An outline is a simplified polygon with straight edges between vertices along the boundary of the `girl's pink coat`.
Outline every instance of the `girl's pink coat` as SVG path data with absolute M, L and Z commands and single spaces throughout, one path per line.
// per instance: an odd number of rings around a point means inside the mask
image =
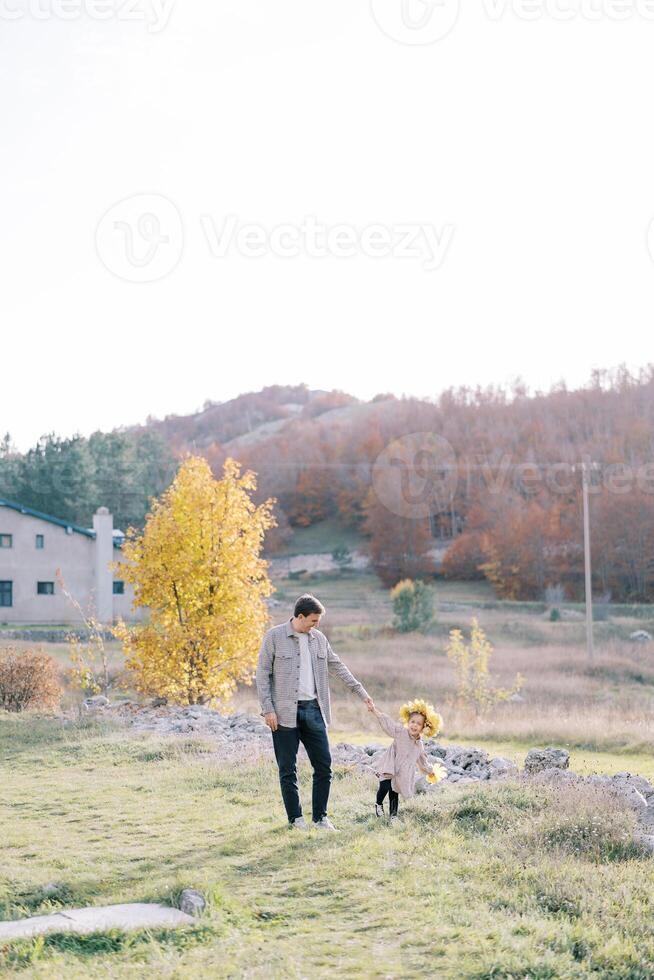
M 381 711 L 377 717 L 381 728 L 393 739 L 393 743 L 384 750 L 382 755 L 373 757 L 373 766 L 380 778 L 392 777 L 391 785 L 393 790 L 399 793 L 406 799 L 414 795 L 415 771 L 416 765 L 424 774 L 432 774 L 433 768 L 426 755 L 422 738 L 414 739 L 409 733 L 408 729 L 400 721 L 396 721 Z

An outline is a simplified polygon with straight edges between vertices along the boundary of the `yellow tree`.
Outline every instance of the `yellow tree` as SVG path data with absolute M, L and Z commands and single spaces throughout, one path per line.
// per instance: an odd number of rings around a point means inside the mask
M 267 574 L 267 563 L 260 555 L 265 531 L 276 523 L 271 513 L 273 497 L 257 507 L 249 495 L 256 489 L 256 475 L 251 471 L 240 474 L 240 464 L 229 457 L 224 463 L 222 480 L 215 479 L 205 458 L 190 455 L 181 465 L 173 483 L 160 498 L 154 500 L 142 534 L 129 527 L 122 551 L 121 577 L 134 586 L 136 607 L 149 607 L 151 617 L 145 625 L 129 627 L 122 620 L 113 628 L 127 655 L 126 664 L 140 693 L 163 696 L 178 703 L 201 704 L 216 699 L 223 702 L 232 695 L 238 682 L 252 682 L 261 638 L 268 620 L 265 598 L 274 591 Z
M 462 631 L 456 628 L 449 631 L 449 641 L 446 647 L 446 655 L 455 665 L 458 677 L 458 699 L 460 703 L 473 708 L 477 716 L 501 701 L 505 701 L 522 688 L 525 679 L 517 672 L 514 686 L 510 689 L 495 688 L 490 684 L 489 662 L 494 649 L 475 616 L 471 621 L 471 640 L 469 645 L 465 642 Z

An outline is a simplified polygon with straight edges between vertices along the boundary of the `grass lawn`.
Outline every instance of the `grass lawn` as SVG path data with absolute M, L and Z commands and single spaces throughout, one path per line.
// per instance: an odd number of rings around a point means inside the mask
M 293 529 L 293 535 L 280 551 L 275 553 L 274 558 L 293 556 L 301 554 L 331 554 L 336 546 L 345 546 L 354 551 L 360 548 L 365 539 L 362 535 L 351 529 L 346 528 L 338 521 L 330 519 L 320 522 L 309 527 L 297 527 Z
M 391 830 L 371 815 L 374 786 L 364 777 L 336 770 L 330 808 L 341 834 L 296 834 L 286 829 L 274 763 L 267 760 L 235 766 L 216 762 L 211 745 L 200 741 L 135 736 L 98 724 L 64 730 L 58 721 L 0 715 L 1 798 L 0 907 L 3 919 L 84 904 L 153 900 L 171 902 L 183 887 L 197 887 L 211 897 L 208 913 L 191 929 L 125 935 L 116 931 L 84 938 L 59 935 L 0 946 L 0 973 L 36 978 L 209 977 L 334 977 L 553 978 L 606 977 L 639 980 L 650 977 L 654 954 L 653 900 L 654 864 L 631 843 L 632 817 L 628 812 L 597 805 L 597 801 L 510 783 L 477 789 L 451 787 L 438 794 L 401 803 L 402 826 Z M 301 767 L 302 797 L 310 797 L 309 772 Z M 43 890 L 47 884 L 57 885 L 48 898 Z
M 208 912 L 192 929 L 127 935 L 115 932 L 88 937 L 54 936 L 0 946 L 0 974 L 44 978 L 201 977 L 430 977 L 484 979 L 605 977 L 614 980 L 649 980 L 654 975 L 653 862 L 633 846 L 633 816 L 599 799 L 511 783 L 445 787 L 442 792 L 401 804 L 402 826 L 392 831 L 371 816 L 374 783 L 337 767 L 329 812 L 343 832 L 333 836 L 296 836 L 286 828 L 275 764 L 267 759 L 226 765 L 207 741 L 131 734 L 98 722 L 64 728 L 58 720 L 0 714 L 0 917 L 11 918 L 79 905 L 148 900 L 173 902 L 183 887 L 197 887 L 211 898 Z M 328 608 L 322 624 L 334 648 L 383 709 L 393 715 L 409 696 L 426 696 L 444 716 L 442 741 L 482 746 L 521 764 L 528 747 L 552 744 L 569 748 L 572 769 L 581 773 L 629 771 L 654 778 L 654 654 L 629 642 L 631 629 L 654 628 L 653 611 L 614 607 L 608 621 L 596 624 L 595 662 L 586 660 L 583 621 L 549 622 L 539 603 L 496 603 L 484 583 L 436 583 L 437 617 L 426 633 L 394 633 L 388 593 L 370 573 L 327 574 L 278 583 L 273 622 L 286 620 L 299 593 L 313 590 Z M 521 702 L 501 703 L 479 718 L 454 704 L 457 678 L 445 652 L 450 628 L 468 630 L 474 614 L 495 647 L 490 666 L 494 685 L 511 686 L 518 670 L 525 678 Z M 332 683 L 332 741 L 387 742 L 376 721 L 336 678 Z M 241 686 L 228 708 L 260 713 L 254 687 Z M 110 667 L 115 676 L 124 666 L 119 644 L 108 644 Z M 42 644 L 64 667 L 69 661 L 67 644 Z M 301 767 L 303 798 L 310 800 L 309 771 Z M 0 639 L 0 646 L 34 647 Z

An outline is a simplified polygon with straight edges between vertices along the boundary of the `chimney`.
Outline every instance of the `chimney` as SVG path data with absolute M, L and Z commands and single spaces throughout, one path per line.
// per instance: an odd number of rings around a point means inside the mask
M 114 559 L 113 550 L 113 516 L 106 507 L 100 506 L 93 516 L 93 527 L 95 531 L 95 595 L 96 617 L 100 622 L 111 624 L 113 620 L 113 572 L 108 564 Z

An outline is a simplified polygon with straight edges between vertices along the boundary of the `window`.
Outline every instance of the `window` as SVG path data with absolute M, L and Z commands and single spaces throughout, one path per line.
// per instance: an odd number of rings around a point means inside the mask
M 124 595 L 124 581 L 118 580 L 113 581 L 113 594 L 120 595 Z
M 36 534 L 36 548 L 39 549 L 43 549 L 44 547 L 44 535 L 42 534 Z
M 42 595 L 50 595 L 54 594 L 54 582 L 50 581 L 38 581 L 37 584 L 37 594 Z
M 7 607 L 12 606 L 12 595 L 13 581 L 0 581 L 0 607 L 4 606 Z
M 0 548 L 12 548 L 12 534 L 0 534 Z

